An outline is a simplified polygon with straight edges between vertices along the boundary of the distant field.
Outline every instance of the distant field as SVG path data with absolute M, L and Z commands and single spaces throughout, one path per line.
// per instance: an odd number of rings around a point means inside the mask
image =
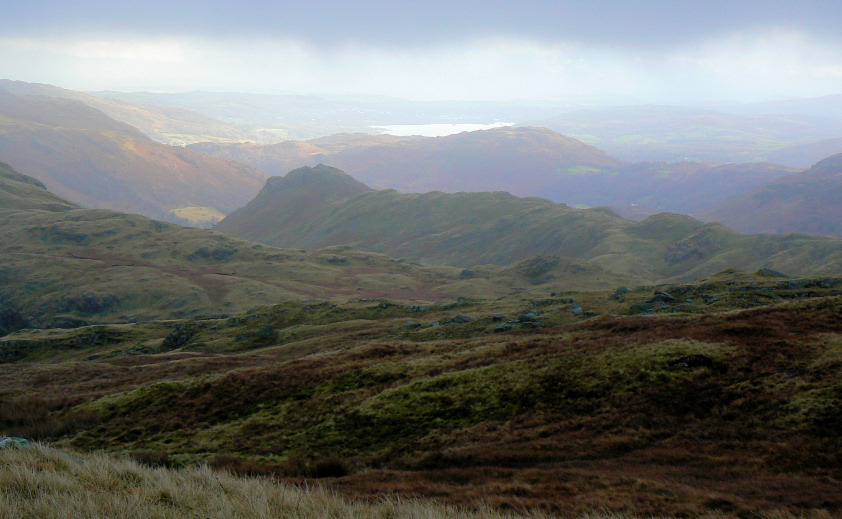
M 170 213 L 179 220 L 185 220 L 189 226 L 210 227 L 222 220 L 226 215 L 212 207 L 182 207 L 174 210 Z

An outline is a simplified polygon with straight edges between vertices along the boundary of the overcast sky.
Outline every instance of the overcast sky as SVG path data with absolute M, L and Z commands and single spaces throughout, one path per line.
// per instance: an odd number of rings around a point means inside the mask
M 297 93 L 374 94 L 419 99 L 507 100 L 596 96 L 645 102 L 746 101 L 842 93 L 842 11 L 839 0 L 811 1 L 592 1 L 481 2 L 477 1 L 373 2 L 286 1 L 234 2 L 192 1 L 21 1 L 4 2 L 0 31 L 0 76 L 79 89 L 180 91 L 197 90 Z

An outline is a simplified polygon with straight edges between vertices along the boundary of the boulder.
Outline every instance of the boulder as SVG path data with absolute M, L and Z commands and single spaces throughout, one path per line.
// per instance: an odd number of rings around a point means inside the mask
M 511 330 L 513 328 L 512 324 L 505 322 L 506 323 L 501 323 L 494 327 L 493 331 L 496 332 L 502 332 Z
M 17 448 L 25 448 L 31 445 L 32 442 L 23 438 L 15 437 L 2 437 L 0 440 L 0 449 Z
M 653 302 L 659 301 L 666 303 L 672 303 L 676 302 L 676 298 L 672 295 L 667 292 L 663 291 L 655 291 L 653 298 L 648 301 Z

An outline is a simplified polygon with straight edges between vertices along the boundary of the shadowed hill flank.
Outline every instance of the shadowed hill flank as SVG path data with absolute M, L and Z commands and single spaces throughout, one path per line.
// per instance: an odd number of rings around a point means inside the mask
M 245 163 L 273 175 L 282 175 L 295 168 L 320 162 L 330 163 L 372 186 L 418 192 L 438 190 L 446 192 L 504 190 L 520 196 L 539 196 L 558 202 L 596 206 L 644 205 L 662 211 L 689 213 L 720 203 L 729 196 L 754 189 L 797 170 L 772 164 L 727 164 L 718 166 L 694 162 L 622 164 L 595 148 L 545 128 L 508 127 L 491 130 L 468 132 L 439 138 L 357 134 L 342 134 L 301 142 L 292 141 L 271 145 L 201 143 L 190 147 L 204 153 Z
M 585 261 L 554 257 L 542 258 L 542 267 L 523 270 L 489 266 L 469 275 L 457 268 L 427 268 L 374 253 L 364 253 L 341 247 L 312 252 L 276 249 L 217 232 L 188 228 L 114 211 L 81 209 L 47 192 L 39 182 L 2 165 L 0 169 L 0 335 L 22 328 L 64 327 L 107 322 L 125 322 L 243 311 L 258 305 L 315 298 L 371 298 L 384 297 L 430 301 L 455 300 L 461 297 L 497 297 L 507 294 L 570 289 L 605 289 L 635 282 L 632 278 L 616 275 Z M 321 171 L 343 186 L 343 176 L 327 167 Z M 308 184 L 305 172 L 288 180 Z M 352 180 L 344 184 L 350 191 L 361 189 Z
M 822 160 L 804 172 L 785 177 L 748 193 L 734 196 L 717 206 L 700 213 L 702 218 L 721 222 L 744 232 L 782 233 L 789 232 L 806 232 L 823 235 L 842 237 L 842 153 Z
M 0 162 L 0 211 L 17 210 L 21 209 L 26 210 L 64 211 L 78 207 L 48 192 L 43 184 L 35 179 L 19 173 L 7 164 Z
M 250 239 L 260 239 L 269 242 L 276 236 L 285 236 L 297 234 L 299 223 L 319 217 L 319 212 L 326 206 L 372 190 L 338 169 L 322 165 L 314 167 L 305 167 L 294 170 L 282 177 L 270 177 L 256 198 L 224 219 L 218 226 L 218 230 L 229 232 Z M 251 225 L 258 221 L 267 224 L 256 228 Z
M 457 191 L 485 191 L 506 190 L 522 196 L 533 195 L 558 183 L 558 177 L 615 169 L 620 165 L 617 161 L 603 152 L 580 141 L 543 128 L 521 127 L 505 127 L 496 129 L 462 133 L 449 136 L 376 146 L 351 148 L 330 158 L 331 162 L 368 184 L 418 192 L 434 190 Z
M 109 118 L 99 111 L 74 100 L 33 96 L 15 96 L 0 89 L 0 160 L 39 179 L 58 195 L 85 206 L 124 210 L 164 219 L 169 218 L 172 210 L 184 207 L 212 207 L 226 213 L 244 204 L 257 193 L 266 175 L 250 167 L 222 159 L 208 157 L 190 149 L 167 146 L 154 142 L 132 127 Z
M 275 246 L 313 248 L 341 245 L 412 259 L 430 265 L 449 265 L 467 267 L 487 263 L 505 265 L 540 254 L 552 254 L 589 260 L 617 274 L 635 276 L 653 280 L 706 275 L 729 267 L 752 271 L 762 267 L 802 274 L 835 272 L 842 264 L 842 241 L 810 236 L 745 236 L 717 224 L 705 224 L 689 216 L 662 213 L 639 223 L 625 220 L 606 209 L 580 210 L 539 198 L 519 198 L 504 192 L 402 194 L 393 190 L 367 191 L 346 199 L 344 190 L 338 201 L 323 196 L 322 187 L 334 184 L 335 170 L 312 170 L 308 173 L 324 177 L 322 183 L 311 178 L 304 188 L 314 188 L 314 199 L 324 201 L 301 215 L 292 214 L 284 205 L 289 198 L 306 196 L 300 184 L 289 184 L 291 197 L 277 192 L 288 185 L 282 181 L 270 182 L 255 211 L 245 208 L 222 221 L 216 228 L 220 230 L 246 229 L 243 236 Z M 812 254 L 814 259 L 805 261 L 805 254 Z
M 620 163 L 603 152 L 582 142 L 544 128 L 506 127 L 497 129 L 467 132 L 438 138 L 379 136 L 356 134 L 337 135 L 300 143 L 287 143 L 261 147 L 248 144 L 201 144 L 194 147 L 210 155 L 240 161 L 279 176 L 299 165 L 313 165 L 318 162 L 328 162 L 369 185 L 415 192 L 438 190 L 450 192 L 507 190 L 522 196 L 536 195 L 551 187 L 555 189 L 562 177 L 617 169 Z

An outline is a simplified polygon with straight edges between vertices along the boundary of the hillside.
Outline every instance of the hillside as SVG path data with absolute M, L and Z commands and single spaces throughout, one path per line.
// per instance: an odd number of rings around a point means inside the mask
M 700 277 L 727 268 L 754 270 L 764 267 L 801 275 L 837 272 L 842 264 L 840 240 L 802 235 L 779 236 L 742 235 L 717 224 L 706 224 L 687 216 L 662 213 L 638 223 L 623 219 L 607 209 L 580 210 L 538 198 L 519 198 L 504 192 L 403 194 L 390 190 L 363 190 L 348 176 L 327 167 L 296 169 L 284 177 L 271 179 L 256 200 L 216 225 L 217 230 L 237 233 L 248 239 L 277 246 L 316 249 L 329 246 L 344 245 L 410 259 L 426 264 L 466 267 L 487 263 L 505 265 L 544 253 L 589 260 L 614 273 L 653 280 Z M 361 192 L 318 202 L 315 196 L 306 212 L 298 212 L 290 201 L 307 197 L 311 189 L 333 186 L 342 193 L 341 185 L 354 185 Z
M 364 253 L 345 248 L 316 251 L 282 250 L 257 244 L 222 233 L 188 228 L 114 211 L 82 209 L 47 192 L 39 182 L 2 165 L 0 175 L 0 335 L 21 328 L 66 327 L 92 323 L 125 322 L 244 311 L 257 305 L 314 298 L 362 298 L 387 297 L 428 301 L 456 300 L 460 297 L 490 297 L 541 290 L 607 288 L 628 284 L 633 279 L 611 273 L 586 261 L 550 257 L 539 278 L 510 268 L 489 267 L 468 280 L 458 268 L 423 269 L 411 263 L 368 252 Z
M 414 192 L 441 190 L 449 192 L 509 190 L 526 197 L 564 184 L 566 177 L 616 169 L 620 164 L 602 152 L 583 143 L 542 128 L 506 128 L 461 133 L 444 137 L 414 137 L 374 136 L 362 134 L 337 135 L 299 143 L 285 143 L 262 147 L 246 144 L 200 144 L 192 147 L 210 155 L 241 161 L 274 175 L 281 175 L 294 168 L 328 162 L 370 185 Z
M 275 476 L 311 486 L 317 482 L 359 500 L 381 502 L 384 494 L 429 497 L 451 504 L 554 512 L 565 518 L 596 511 L 627 517 L 835 517 L 842 508 L 839 421 L 842 278 L 786 279 L 766 270 L 755 274 L 727 271 L 692 284 L 542 296 L 532 299 L 511 297 L 423 305 L 386 300 L 287 302 L 231 316 L 45 331 L 24 330 L 0 339 L 1 431 L 81 451 L 95 450 L 130 455 L 149 464 L 179 467 L 205 463 L 241 474 Z M 125 467 L 121 481 L 129 482 L 102 494 L 118 494 L 126 487 L 143 494 L 145 477 Z M 196 501 L 185 490 L 169 490 L 169 505 Z M 0 477 L 0 501 L 21 488 Z M 65 461 L 65 478 L 82 468 Z
M 540 196 L 556 201 L 587 206 L 646 206 L 658 211 L 691 214 L 722 202 L 734 194 L 747 192 L 799 170 L 769 163 L 751 163 L 715 165 L 692 162 L 647 162 L 627 165 L 614 171 L 592 172 L 562 179 L 554 186 L 548 186 Z
M 184 207 L 211 207 L 225 214 L 244 204 L 259 191 L 267 176 L 250 167 L 222 159 L 212 158 L 187 148 L 167 146 L 154 142 L 129 125 L 115 121 L 99 111 L 79 102 L 65 99 L 34 96 L 15 96 L 0 89 L 0 160 L 37 178 L 56 194 L 83 206 L 129 211 L 161 219 L 169 219 L 171 211 Z
M 808 168 L 827 157 L 842 153 L 842 138 L 836 138 L 787 147 L 777 150 L 769 154 L 769 160 L 777 163 L 799 168 Z
M 258 519 L 263 518 L 306 519 L 316 517 L 345 517 L 359 519 L 386 519 L 390 517 L 423 517 L 430 519 L 514 519 L 518 516 L 490 510 L 472 511 L 439 505 L 429 501 L 401 499 L 395 496 L 374 503 L 345 498 L 319 487 L 301 488 L 293 484 L 276 482 L 268 478 L 238 477 L 223 470 L 200 467 L 178 470 L 150 466 L 146 463 L 107 456 L 63 451 L 32 443 L 28 448 L 0 450 L 0 478 L 3 482 L 3 492 L 0 496 L 0 517 L 33 517 L 56 519 L 125 519 L 129 517 L 167 519 L 198 517 L 206 519 Z M 541 519 L 540 515 L 529 514 L 531 519 Z
M 18 96 L 30 95 L 75 100 L 101 111 L 111 118 L 136 128 L 155 141 L 166 144 L 183 145 L 198 142 L 238 142 L 248 140 L 259 142 L 275 142 L 287 138 L 286 132 L 280 129 L 256 129 L 213 118 L 187 109 L 171 106 L 160 106 L 152 104 L 139 105 L 111 98 L 91 95 L 50 85 L 0 79 L 0 88 Z
M 713 165 L 693 162 L 621 164 L 600 151 L 547 129 L 514 127 L 463 133 L 439 138 L 357 134 L 334 135 L 303 142 L 290 141 L 273 145 L 200 143 L 190 147 L 203 153 L 248 164 L 271 175 L 280 176 L 297 167 L 329 163 L 372 186 L 415 192 L 438 190 L 447 192 L 466 191 L 508 191 L 520 196 L 539 196 L 558 202 L 591 206 L 645 205 L 664 211 L 690 213 L 720 203 L 733 194 L 751 190 L 797 170 L 771 164 L 735 164 Z
M 822 235 L 842 237 L 842 153 L 822 160 L 806 171 L 783 178 L 748 193 L 731 197 L 722 204 L 699 213 L 700 217 L 706 220 L 721 222 L 744 232 L 784 233 L 796 231 Z
M 65 211 L 79 207 L 50 193 L 42 183 L 35 179 L 19 173 L 7 164 L 0 162 L 0 212 L 9 213 L 19 210 Z

